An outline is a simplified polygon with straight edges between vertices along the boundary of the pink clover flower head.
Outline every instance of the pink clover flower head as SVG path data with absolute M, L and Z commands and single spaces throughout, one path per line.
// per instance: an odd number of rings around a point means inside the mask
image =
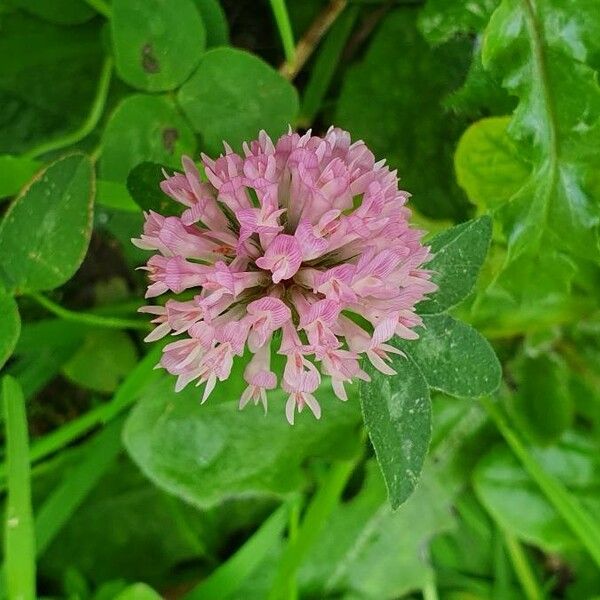
M 246 347 L 252 355 L 243 373 L 247 386 L 240 399 L 240 408 L 251 402 L 267 408 L 267 391 L 280 387 L 288 396 L 284 411 L 289 422 L 306 406 L 318 419 L 322 413 L 317 397 L 322 374 L 331 378 L 334 392 L 342 400 L 347 400 L 346 384 L 370 378 L 360 365 L 363 357 L 384 374 L 394 374 L 389 355 L 402 353 L 388 343 L 393 336 L 416 339 L 415 327 L 422 324 L 414 306 L 437 288 L 423 266 L 432 258 L 428 247 L 421 243 L 422 232 L 410 228 L 409 193 L 399 190 L 396 172 L 376 160 L 362 140 L 352 143 L 348 133 L 332 126 L 324 137 L 289 132 L 273 142 L 264 131 L 238 154 L 229 147 L 215 160 L 202 155 L 204 178 L 190 158 L 183 157 L 183 173 L 167 175 L 160 188 L 184 207 L 180 218 L 148 212 L 141 238 L 132 241 L 140 248 L 158 252 L 146 263 L 150 281 L 146 297 L 186 292 L 191 299 L 168 299 L 164 306 L 143 307 L 157 325 L 146 341 L 154 341 L 169 334 L 184 336 L 164 348 L 160 366 L 177 377 L 177 391 L 192 382 L 205 385 L 202 401 L 207 399 L 217 382 L 229 378 L 235 357 L 243 356 Z M 271 370 L 272 350 L 285 358 L 281 374 Z

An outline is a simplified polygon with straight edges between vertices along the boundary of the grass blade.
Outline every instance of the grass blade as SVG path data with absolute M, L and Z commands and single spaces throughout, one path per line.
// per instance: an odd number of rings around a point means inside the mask
M 280 537 L 286 524 L 287 515 L 289 511 L 289 502 L 276 509 L 273 513 L 241 548 L 228 560 L 217 569 L 206 579 L 185 596 L 184 600 L 219 600 L 228 597 L 234 593 L 243 582 L 257 567 Z
M 122 448 L 121 439 L 121 432 L 124 419 L 123 416 L 108 425 L 101 431 L 88 443 L 84 455 L 62 484 L 53 491 L 40 507 L 35 522 L 35 528 L 37 543 L 37 554 L 41 555 L 82 502 L 112 465 Z
M 597 565 L 600 566 L 600 526 L 574 496 L 558 481 L 543 469 L 508 423 L 498 407 L 489 398 L 482 398 L 481 402 L 495 423 L 498 429 L 515 455 L 520 461 L 525 469 L 579 540 L 587 550 Z
M 35 600 L 35 541 L 31 503 L 30 472 L 28 445 L 28 432 L 24 398 L 21 388 L 15 379 L 6 375 L 3 380 L 3 397 L 6 432 L 7 467 L 8 490 L 5 529 L 5 564 L 4 571 L 8 597 L 17 600 Z

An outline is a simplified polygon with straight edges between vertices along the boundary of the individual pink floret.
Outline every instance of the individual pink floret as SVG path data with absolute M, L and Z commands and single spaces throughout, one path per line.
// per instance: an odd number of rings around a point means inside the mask
M 408 193 L 398 189 L 397 173 L 378 161 L 362 141 L 351 143 L 349 133 L 332 127 L 324 137 L 289 132 L 274 142 L 262 131 L 257 140 L 244 144 L 240 155 L 225 144 L 225 153 L 215 160 L 202 155 L 203 177 L 190 157 L 183 157 L 183 172 L 166 177 L 160 188 L 185 207 L 180 218 L 147 212 L 143 234 L 133 242 L 142 249 L 157 251 L 145 268 L 149 273 L 148 299 L 166 293 L 187 293 L 187 300 L 170 298 L 163 306 L 148 306 L 140 310 L 153 315 L 156 328 L 145 340 L 153 342 L 169 334 L 183 336 L 165 347 L 160 365 L 177 377 L 177 391 L 191 382 L 204 385 L 203 403 L 218 382 L 229 378 L 233 364 L 248 350 L 252 355 L 243 373 L 247 387 L 240 399 L 240 409 L 250 402 L 267 407 L 267 391 L 280 387 L 289 395 L 284 410 L 289 423 L 306 406 L 319 419 L 322 411 L 317 398 L 322 375 L 331 378 L 333 390 L 341 400 L 347 400 L 346 384 L 370 378 L 360 365 L 363 357 L 381 372 L 391 376 L 390 354 L 403 354 L 388 342 L 394 336 L 415 340 L 415 328 L 422 323 L 414 306 L 437 288 L 423 265 L 432 258 L 428 248 L 421 243 L 422 232 L 409 228 Z M 270 368 L 272 351 L 285 357 L 279 374 Z

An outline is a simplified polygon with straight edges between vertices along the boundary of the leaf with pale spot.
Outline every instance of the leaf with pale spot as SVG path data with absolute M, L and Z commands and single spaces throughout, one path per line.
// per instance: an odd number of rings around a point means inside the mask
M 500 385 L 501 371 L 500 364 L 489 342 L 470 326 L 445 314 L 439 315 L 424 315 L 423 320 L 423 327 L 416 330 L 420 337 L 419 341 L 408 341 L 395 338 L 392 342 L 395 346 L 407 353 L 414 360 L 430 387 L 458 397 L 474 398 L 493 393 Z
M 457 304 L 469 294 L 474 286 L 481 267 L 486 257 L 490 244 L 492 229 L 492 222 L 489 216 L 482 217 L 453 227 L 436 235 L 429 243 L 434 257 L 425 267 L 432 272 L 432 279 L 438 286 L 438 291 L 418 305 L 417 311 L 422 314 L 429 313 L 440 313 Z
M 361 382 L 360 399 L 366 427 L 374 449 L 387 486 L 389 498 L 392 508 L 397 508 L 411 495 L 418 481 L 431 437 L 431 409 L 428 385 L 416 364 L 409 358 L 394 356 L 392 365 L 397 375 L 391 376 L 382 374 L 368 363 L 364 367 L 371 378 L 371 382 Z

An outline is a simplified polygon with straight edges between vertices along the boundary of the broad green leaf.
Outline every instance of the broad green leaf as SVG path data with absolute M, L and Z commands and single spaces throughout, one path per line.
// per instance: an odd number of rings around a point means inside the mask
M 91 233 L 94 192 L 94 173 L 90 159 L 82 154 L 72 154 L 53 163 L 35 179 L 10 206 L 0 226 L 0 276 L 8 290 L 20 292 L 52 289 L 68 281 L 79 267 L 86 253 Z
M 293 122 L 298 111 L 298 97 L 295 88 L 270 66 L 254 55 L 233 48 L 219 48 L 207 52 L 202 58 L 198 67 L 190 79 L 181 88 L 176 98 L 196 131 L 202 135 L 206 151 L 213 153 L 221 151 L 224 140 L 236 148 L 240 148 L 243 141 L 249 141 L 257 137 L 259 130 L 264 129 L 272 136 L 278 136 Z
M 229 44 L 229 27 L 225 13 L 218 0 L 193 0 L 196 7 L 200 14 L 206 30 L 206 43 L 207 47 L 225 46 Z
M 13 0 L 14 4 L 28 12 L 47 21 L 61 25 L 74 25 L 83 23 L 91 19 L 96 13 L 87 3 L 80 0 L 53 0 L 52 4 L 44 0 Z
M 147 585 L 144 583 L 138 583 L 128 587 L 116 596 L 115 600 L 161 600 L 163 597 Z
M 0 369 L 11 356 L 16 345 L 21 331 L 21 322 L 17 304 L 14 298 L 0 287 Z
M 437 44 L 445 42 L 460 34 L 479 32 L 485 27 L 493 11 L 498 4 L 500 0 L 455 0 L 451 2 L 444 0 L 428 0 L 419 15 L 419 28 L 427 40 L 432 43 Z
M 5 581 L 7 597 L 22 600 L 34 600 L 36 596 L 35 588 L 36 580 L 35 558 L 36 544 L 32 514 L 28 429 L 23 393 L 18 383 L 11 376 L 5 376 L 2 381 L 2 395 L 3 409 L 6 425 L 6 444 L 8 489 L 4 522 L 4 565 L 2 577 Z
M 261 502 L 256 497 L 228 503 L 208 511 L 200 511 L 186 503 L 162 491 L 145 478 L 137 466 L 125 457 L 120 457 L 102 477 L 93 492 L 87 496 L 58 534 L 39 562 L 39 572 L 45 581 L 60 582 L 67 567 L 76 568 L 89 580 L 97 583 L 123 578 L 132 581 L 144 581 L 158 588 L 184 563 L 194 561 L 194 569 L 203 572 L 214 563 L 214 557 L 232 551 L 232 536 L 245 535 L 273 508 L 272 500 Z M 65 451 L 61 464 L 57 468 L 36 477 L 34 489 L 35 495 L 41 502 L 62 479 L 68 479 L 86 450 L 80 446 Z M 143 548 L 143 552 L 133 552 L 131 548 Z
M 95 93 L 102 60 L 102 49 L 98 24 L 92 23 L 67 28 L 51 24 L 21 12 L 17 11 L 2 15 L 2 34 L 0 38 L 0 117 L 0 153 L 18 154 L 41 142 L 77 128 L 87 115 Z M 44 2 L 53 10 L 55 3 Z
M 127 178 L 127 188 L 131 196 L 140 208 L 145 211 L 152 210 L 164 216 L 173 215 L 180 215 L 182 211 L 182 206 L 164 193 L 160 187 L 160 182 L 164 180 L 163 169 L 169 172 L 169 169 L 162 165 L 150 162 L 143 162 L 132 169 Z
M 524 541 L 539 546 L 549 552 L 573 551 L 580 548 L 580 544 L 564 521 L 508 448 L 498 446 L 491 450 L 481 461 L 475 470 L 474 483 L 477 494 L 487 509 L 501 525 Z M 544 470 L 563 484 L 593 516 L 600 513 L 600 501 L 597 491 L 600 481 L 600 465 L 598 461 L 599 452 L 597 443 L 578 433 L 568 431 L 559 443 L 545 448 L 532 448 L 531 452 Z
M 469 198 L 481 211 L 492 210 L 507 202 L 524 184 L 530 173 L 530 168 L 518 151 L 515 145 L 505 132 L 510 121 L 510 117 L 490 117 L 474 123 L 463 133 L 456 150 L 454 161 L 457 180 Z
M 467 204 L 462 192 L 455 182 L 451 157 L 456 141 L 466 125 L 464 120 L 445 110 L 442 104 L 444 97 L 462 83 L 470 55 L 470 44 L 463 38 L 432 50 L 417 30 L 414 8 L 400 8 L 388 14 L 379 25 L 363 59 L 349 66 L 344 77 L 334 119 L 336 124 L 349 130 L 354 139 L 363 139 L 374 153 L 377 159 L 386 159 L 392 168 L 398 169 L 401 187 L 412 194 L 411 202 L 427 217 L 465 219 Z
M 572 261 L 552 248 L 548 248 L 545 252 L 541 252 L 534 256 L 524 255 L 507 264 L 496 279 L 489 283 L 485 293 L 478 297 L 472 312 L 471 321 L 476 327 L 482 327 L 494 337 L 510 337 L 514 335 L 556 324 L 569 319 L 569 315 L 581 311 L 581 301 L 571 295 L 572 281 L 576 272 Z M 504 262 L 504 255 L 496 256 L 498 262 Z M 502 269 L 501 265 L 495 267 Z
M 136 88 L 154 92 L 174 89 L 186 80 L 195 68 L 204 50 L 206 34 L 199 11 L 195 7 L 193 0 L 115 0 L 112 7 L 111 30 L 117 72 L 124 81 Z
M 173 102 L 166 97 L 139 94 L 131 96 L 123 100 L 112 114 L 103 134 L 103 150 L 99 162 L 100 178 L 125 183 L 130 170 L 141 162 L 154 161 L 176 167 L 180 165 L 182 154 L 193 154 L 195 150 L 195 137 L 188 124 L 177 110 Z
M 569 372 L 559 357 L 547 354 L 534 357 L 524 356 L 515 367 L 515 373 L 517 380 L 517 390 L 512 399 L 513 418 L 534 442 L 543 443 L 553 442 L 567 429 L 571 426 L 574 416 L 573 400 L 568 389 Z
M 121 381 L 137 363 L 137 353 L 132 340 L 127 334 L 121 331 L 103 329 L 90 331 L 85 337 L 82 345 L 78 350 L 63 367 L 63 372 L 69 380 L 81 387 L 104 393 L 114 392 Z
M 397 510 L 392 510 L 387 500 L 384 483 L 374 461 L 369 461 L 366 466 L 366 474 L 363 486 L 351 500 L 342 503 L 332 516 L 307 559 L 302 565 L 299 574 L 301 597 L 312 598 L 369 598 L 387 600 L 404 597 L 410 592 L 420 589 L 432 575 L 432 568 L 427 559 L 429 542 L 435 535 L 452 527 L 449 495 L 430 470 L 426 470 L 414 494 Z
M 24 157 L 6 154 L 0 156 L 0 199 L 17 194 L 41 167 L 40 163 L 32 159 Z
M 391 342 L 412 358 L 430 387 L 454 396 L 473 398 L 490 394 L 498 388 L 501 376 L 501 366 L 490 344 L 475 329 L 464 323 L 456 320 L 448 315 L 424 315 L 423 320 L 423 327 L 418 329 L 419 339 L 415 341 L 407 341 L 396 338 Z
M 356 398 L 343 403 L 335 399 L 329 386 L 325 385 L 315 394 L 322 404 L 323 415 L 319 423 L 306 412 L 300 415 L 292 428 L 286 421 L 283 413 L 284 395 L 280 390 L 272 395 L 268 414 L 264 415 L 260 408 L 238 411 L 238 399 L 244 387 L 241 377 L 233 375 L 218 388 L 206 404 L 200 405 L 200 391 L 193 386 L 175 394 L 173 377 L 166 376 L 150 390 L 146 391 L 130 415 L 124 431 L 124 442 L 131 457 L 155 484 L 199 507 L 208 507 L 228 498 L 252 495 L 279 495 L 301 487 L 305 481 L 302 466 L 308 459 L 350 454 L 359 442 L 358 425 L 360 418 Z
M 483 56 L 485 66 L 502 78 L 504 86 L 520 100 L 508 130 L 509 134 L 521 144 L 522 152 L 532 157 L 533 171 L 522 187 L 504 207 L 502 219 L 509 243 L 510 260 L 524 253 L 529 256 L 546 251 L 551 246 L 586 259 L 597 260 L 600 256 L 598 244 L 598 226 L 600 219 L 599 188 L 596 181 L 598 168 L 597 149 L 600 142 L 600 91 L 594 69 L 583 62 L 586 52 L 582 48 L 587 40 L 578 31 L 586 29 L 585 19 L 593 18 L 587 10 L 578 10 L 590 4 L 585 0 L 576 0 L 570 4 L 568 43 L 562 41 L 563 35 L 554 35 L 556 13 L 554 0 L 540 0 L 534 3 L 521 0 L 503 0 L 486 29 Z
M 432 272 L 432 280 L 437 284 L 439 289 L 428 299 L 419 304 L 418 309 L 419 313 L 439 313 L 455 305 L 468 296 L 474 286 L 481 267 L 486 257 L 489 247 L 492 229 L 492 221 L 487 215 L 477 219 L 458 225 L 438 234 L 428 242 L 434 257 L 425 267 Z
M 360 399 L 366 427 L 386 483 L 392 508 L 397 508 L 410 496 L 418 482 L 431 437 L 431 409 L 428 385 L 420 371 L 413 361 L 404 357 L 395 357 L 392 364 L 397 374 L 393 376 L 383 375 L 369 364 L 364 366 L 371 378 L 371 382 L 360 382 Z

